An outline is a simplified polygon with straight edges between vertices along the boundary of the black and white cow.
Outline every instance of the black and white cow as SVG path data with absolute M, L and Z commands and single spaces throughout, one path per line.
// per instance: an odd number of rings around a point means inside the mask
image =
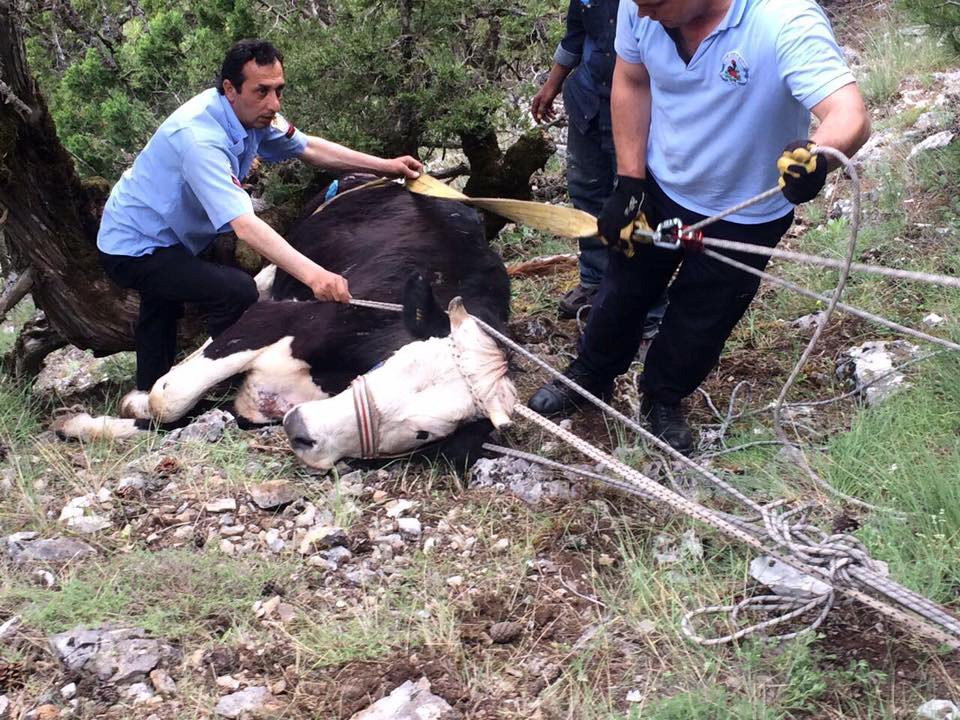
M 257 277 L 262 300 L 250 308 L 236 324 L 189 356 L 156 382 L 150 392 L 130 392 L 121 403 L 121 414 L 127 419 L 78 415 L 58 420 L 56 430 L 62 437 L 127 437 L 155 423 L 172 423 L 185 416 L 212 387 L 236 375 L 244 376 L 233 406 L 239 419 L 256 425 L 282 419 L 293 449 L 309 465 L 329 468 L 341 458 L 401 454 L 445 438 L 453 457 L 508 419 L 516 398 L 503 352 L 467 313 L 503 330 L 509 313 L 509 280 L 501 258 L 486 242 L 477 213 L 460 203 L 413 194 L 394 182 L 365 187 L 355 183 L 316 212 L 317 201 L 293 228 L 288 241 L 320 265 L 347 278 L 354 298 L 404 304 L 404 313 L 313 300 L 308 289 L 289 275 L 269 268 Z

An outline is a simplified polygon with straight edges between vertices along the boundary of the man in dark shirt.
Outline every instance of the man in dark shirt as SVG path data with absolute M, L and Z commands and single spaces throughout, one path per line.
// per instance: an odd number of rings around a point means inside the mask
M 567 181 L 570 198 L 576 208 L 598 216 L 611 190 L 616 173 L 616 158 L 613 140 L 610 104 L 610 92 L 616 56 L 614 50 L 618 5 L 617 0 L 571 0 L 566 19 L 567 32 L 556 49 L 548 79 L 532 100 L 531 111 L 535 121 L 551 121 L 555 116 L 553 101 L 562 89 L 568 124 L 567 155 Z M 574 318 L 581 307 L 591 304 L 607 265 L 608 250 L 598 237 L 580 239 L 579 261 L 580 283 L 561 298 L 558 309 L 561 317 Z M 652 337 L 665 310 L 665 300 L 648 313 L 643 336 Z

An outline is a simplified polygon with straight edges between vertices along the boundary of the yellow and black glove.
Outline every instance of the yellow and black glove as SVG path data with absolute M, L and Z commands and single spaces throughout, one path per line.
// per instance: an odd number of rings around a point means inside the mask
M 787 144 L 777 162 L 777 167 L 780 174 L 778 182 L 784 196 L 795 206 L 809 201 L 816 197 L 824 186 L 827 174 L 827 158 L 813 153 L 816 146 L 810 139 L 795 140 Z
M 611 248 L 623 253 L 627 257 L 632 257 L 636 251 L 631 237 L 633 226 L 638 225 L 643 229 L 651 229 L 654 221 L 652 204 L 645 179 L 618 175 L 614 183 L 613 189 L 604 204 L 597 221 L 600 239 Z

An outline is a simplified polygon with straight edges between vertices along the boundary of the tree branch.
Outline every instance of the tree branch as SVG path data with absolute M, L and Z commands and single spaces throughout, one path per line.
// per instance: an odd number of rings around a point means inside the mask
M 29 293 L 33 286 L 34 278 L 34 267 L 30 267 L 21 273 L 0 298 L 0 323 L 4 320 L 8 312 L 12 309 Z
M 11 104 L 14 108 L 23 118 L 27 123 L 34 124 L 37 116 L 34 110 L 14 94 L 11 88 L 2 80 L 0 80 L 0 96 L 5 104 Z

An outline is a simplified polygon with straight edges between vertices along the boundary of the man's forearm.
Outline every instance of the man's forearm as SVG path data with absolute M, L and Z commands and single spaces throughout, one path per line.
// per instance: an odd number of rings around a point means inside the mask
M 262 220 L 251 213 L 239 217 L 230 223 L 239 238 L 245 242 L 260 255 L 302 282 L 309 285 L 312 279 L 311 274 L 319 271 L 321 267 L 295 249 L 280 235 Z
M 545 85 L 552 87 L 558 90 L 562 85 L 565 79 L 573 69 L 556 62 L 554 62 L 549 73 L 549 75 Z
M 868 111 L 856 85 L 851 83 L 837 91 L 812 109 L 820 122 L 811 139 L 815 144 L 833 148 L 851 158 L 870 137 L 871 126 Z M 833 169 L 839 164 L 831 159 L 829 168 Z
M 301 157 L 304 161 L 323 169 L 336 172 L 363 171 L 379 174 L 387 172 L 387 161 L 381 158 L 354 150 L 333 142 L 314 136 L 309 136 L 307 147 Z
M 646 154 L 650 123 L 651 95 L 648 75 L 642 66 L 628 64 L 618 59 L 614 74 L 611 98 L 612 125 L 617 159 L 617 172 L 622 175 L 641 178 L 646 177 Z

